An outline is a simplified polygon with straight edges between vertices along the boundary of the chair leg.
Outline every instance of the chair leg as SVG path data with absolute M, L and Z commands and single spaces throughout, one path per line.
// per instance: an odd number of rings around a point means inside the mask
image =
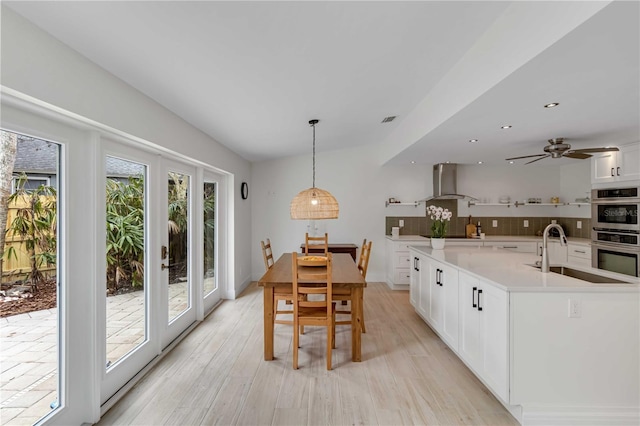
M 363 295 L 360 299 L 360 303 L 362 314 L 362 320 L 361 327 L 362 333 L 366 333 L 366 330 L 364 316 L 364 308 Z M 364 292 L 365 291 L 361 292 L 364 293 Z
M 333 315 L 331 327 L 332 329 L 332 348 L 336 348 L 335 329 L 336 315 L 334 311 Z
M 299 328 L 302 327 L 298 325 L 298 321 L 294 320 L 293 333 L 293 369 L 298 369 L 298 356 L 299 336 Z
M 332 349 L 334 346 L 333 340 L 333 336 L 332 335 L 334 330 L 331 324 L 327 324 L 327 370 L 332 370 Z

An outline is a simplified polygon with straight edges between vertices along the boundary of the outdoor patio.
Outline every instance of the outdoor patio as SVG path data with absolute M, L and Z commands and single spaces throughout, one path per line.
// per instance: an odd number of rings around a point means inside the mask
M 49 412 L 57 400 L 57 309 L 49 309 L 11 316 L 0 319 L 0 425 L 32 425 Z M 107 360 L 113 363 L 144 340 L 144 310 L 143 291 L 107 297 Z M 185 309 L 187 300 L 186 283 L 180 283 L 169 286 L 170 292 L 169 300 L 170 318 L 173 318 Z

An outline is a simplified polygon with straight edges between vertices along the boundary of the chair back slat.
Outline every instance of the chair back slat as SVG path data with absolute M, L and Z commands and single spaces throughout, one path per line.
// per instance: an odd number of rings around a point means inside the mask
M 319 249 L 323 250 L 325 257 L 329 251 L 328 250 L 328 233 L 325 233 L 324 236 L 319 237 L 315 237 L 309 236 L 309 234 L 305 232 L 305 255 L 309 254 L 309 248 Z
M 263 259 L 265 264 L 265 269 L 268 271 L 274 264 L 273 254 L 270 239 L 268 238 L 267 237 L 266 242 L 262 241 L 261 242 L 261 246 L 263 255 Z
M 367 244 L 367 239 L 364 239 L 362 247 L 358 264 L 358 268 L 362 275 L 362 276 L 366 278 L 372 243 L 370 240 Z

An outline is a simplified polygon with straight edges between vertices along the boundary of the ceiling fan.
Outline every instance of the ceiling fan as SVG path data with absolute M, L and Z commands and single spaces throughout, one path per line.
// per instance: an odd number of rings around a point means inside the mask
M 616 147 L 591 148 L 572 150 L 571 145 L 564 143 L 564 138 L 548 139 L 549 145 L 544 147 L 545 154 L 539 154 L 508 158 L 505 160 L 513 160 L 526 158 L 539 157 L 524 164 L 529 164 L 548 157 L 555 158 L 559 158 L 563 157 L 581 159 L 586 159 L 592 157 L 591 153 L 618 151 L 620 150 Z

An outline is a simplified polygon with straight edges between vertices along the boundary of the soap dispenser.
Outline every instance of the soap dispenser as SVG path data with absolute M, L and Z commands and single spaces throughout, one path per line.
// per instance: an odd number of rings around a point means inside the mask
M 478 221 L 477 225 L 477 229 L 476 233 L 479 238 L 482 232 L 481 225 L 480 221 Z

